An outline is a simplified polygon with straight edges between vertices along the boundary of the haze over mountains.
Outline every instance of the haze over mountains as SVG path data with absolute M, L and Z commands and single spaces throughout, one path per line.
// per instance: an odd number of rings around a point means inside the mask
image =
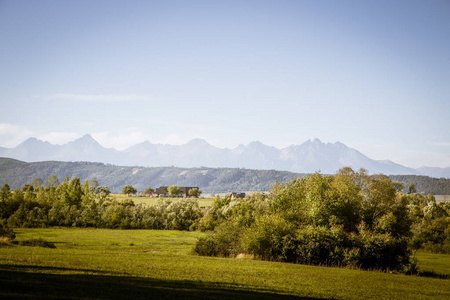
M 387 160 L 380 161 L 371 159 L 360 152 L 339 142 L 333 143 L 324 143 L 317 139 L 307 141 L 299 145 L 294 145 L 281 149 L 265 145 L 258 141 L 252 142 L 246 146 L 242 144 L 233 149 L 224 149 L 213 146 L 201 139 L 194 139 L 183 145 L 154 144 L 148 141 L 133 146 L 123 151 L 103 147 L 88 134 L 76 140 L 63 145 L 55 145 L 31 137 L 13 149 L 0 147 L 0 156 L 12 158 L 28 162 L 43 161 L 77 161 L 100 162 L 109 164 L 129 166 L 147 166 L 151 167 L 174 166 L 187 168 L 204 166 L 214 168 L 219 167 L 278 170 L 282 170 L 300 173 L 311 173 L 317 171 L 327 174 L 332 174 L 342 167 L 349 166 L 356 170 L 360 168 L 366 169 L 371 173 L 381 173 L 389 175 L 408 174 L 450 178 L 450 168 L 423 167 L 416 169 L 406 167 Z

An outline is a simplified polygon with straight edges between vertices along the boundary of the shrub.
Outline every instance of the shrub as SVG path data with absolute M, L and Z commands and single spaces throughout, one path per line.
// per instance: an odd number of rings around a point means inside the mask
M 285 244 L 289 244 L 290 238 L 295 233 L 295 227 L 278 215 L 264 215 L 256 220 L 245 232 L 243 239 L 244 247 L 249 253 L 264 260 L 285 261 L 287 256 L 288 256 Z
M 197 254 L 203 256 L 218 256 L 220 255 L 219 250 L 219 246 L 217 242 L 213 237 L 209 236 L 205 237 L 203 237 L 198 239 L 194 247 L 193 251 Z
M 13 240 L 15 237 L 15 233 L 12 228 L 7 225 L 5 221 L 6 220 L 1 220 L 0 223 L 0 237 L 4 237 L 10 240 Z
M 381 234 L 368 231 L 364 228 L 360 228 L 360 235 L 357 236 L 357 241 L 355 242 L 359 244 L 360 253 L 359 258 L 359 266 L 364 269 L 396 270 L 400 270 L 405 266 L 409 265 L 411 252 L 408 247 L 407 238 L 394 238 L 389 234 Z
M 413 248 L 417 249 L 422 248 L 427 251 L 437 253 L 450 254 L 450 217 L 443 217 L 432 220 L 424 221 L 419 225 L 417 226 L 415 234 L 411 242 Z
M 322 226 L 308 226 L 297 231 L 295 238 L 295 261 L 302 264 L 323 265 L 331 266 L 344 265 L 345 251 L 344 253 L 345 241 L 345 234 L 338 229 L 334 228 L 329 228 Z M 347 255 L 355 252 L 349 252 Z
M 196 253 L 200 255 L 211 256 L 217 256 L 226 257 L 235 256 L 238 254 L 243 252 L 241 244 L 240 234 L 242 229 L 237 223 L 229 222 L 225 222 L 216 227 L 216 229 L 212 232 L 208 233 L 207 237 L 203 238 L 199 238 L 193 250 Z

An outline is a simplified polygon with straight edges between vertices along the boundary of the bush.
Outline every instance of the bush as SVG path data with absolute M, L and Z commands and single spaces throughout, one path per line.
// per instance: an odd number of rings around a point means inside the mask
M 345 257 L 344 253 L 345 243 L 345 234 L 338 229 L 334 228 L 329 228 L 322 226 L 308 226 L 298 231 L 295 237 L 295 261 L 304 264 L 321 265 L 332 266 L 345 265 L 344 259 Z
M 284 244 L 288 244 L 295 231 L 295 227 L 278 215 L 264 215 L 256 220 L 246 231 L 243 238 L 244 248 L 251 254 L 264 260 L 281 261 L 286 261 L 289 254 Z
M 389 234 L 379 234 L 368 231 L 362 228 L 359 235 L 356 242 L 359 246 L 360 251 L 358 264 L 360 268 L 367 269 L 394 270 L 402 270 L 404 267 L 409 265 L 411 252 L 408 247 L 408 243 L 406 238 L 394 238 Z
M 219 246 L 217 242 L 213 237 L 209 236 L 205 237 L 203 237 L 198 239 L 194 247 L 193 251 L 197 254 L 203 256 L 220 256 Z
M 424 250 L 436 253 L 450 254 L 450 217 L 442 217 L 432 220 L 424 221 L 416 227 L 416 231 L 414 236 L 411 242 L 412 246 L 416 249 L 423 248 Z
M 243 252 L 241 244 L 240 234 L 242 229 L 237 223 L 229 222 L 225 222 L 216 227 L 216 229 L 212 232 L 208 233 L 208 236 L 204 238 L 199 238 L 193 250 L 196 254 L 207 256 L 233 257 L 238 254 Z
M 12 228 L 7 225 L 5 221 L 6 220 L 1 220 L 0 223 L 0 237 L 4 237 L 10 240 L 13 240 L 15 237 L 15 233 Z

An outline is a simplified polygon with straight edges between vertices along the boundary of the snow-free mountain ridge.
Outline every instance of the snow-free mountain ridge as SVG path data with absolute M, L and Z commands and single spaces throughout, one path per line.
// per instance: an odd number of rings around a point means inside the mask
M 323 143 L 319 139 L 309 140 L 299 145 L 292 145 L 282 149 L 266 145 L 258 141 L 251 142 L 246 146 L 242 144 L 233 149 L 215 147 L 202 139 L 194 139 L 183 145 L 154 144 L 148 141 L 142 142 L 122 151 L 103 147 L 97 141 L 89 134 L 63 145 L 56 145 L 33 138 L 28 139 L 14 148 L 0 148 L 0 156 L 12 158 L 28 162 L 56 160 L 57 161 L 80 161 L 99 162 L 116 165 L 141 166 L 150 166 L 154 167 L 163 166 L 194 167 L 219 167 L 284 170 L 299 173 L 310 173 L 318 171 L 327 174 L 333 174 L 340 168 L 348 166 L 356 170 L 363 168 L 372 173 L 381 173 L 389 175 L 423 175 L 450 178 L 450 168 L 423 167 L 418 169 L 409 168 L 387 160 L 380 161 L 371 159 L 355 149 L 351 148 L 340 142 L 330 143 Z

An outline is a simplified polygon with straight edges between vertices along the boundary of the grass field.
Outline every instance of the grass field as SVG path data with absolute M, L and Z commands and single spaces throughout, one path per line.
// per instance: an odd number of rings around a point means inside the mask
M 194 232 L 141 230 L 75 229 L 16 229 L 17 241 L 40 237 L 55 243 L 57 249 L 23 246 L 10 246 L 0 247 L 0 298 L 43 298 L 138 299 L 142 298 L 169 299 L 179 298 L 186 299 L 292 299 L 296 298 L 311 299 L 450 299 L 450 280 L 338 268 L 317 267 L 246 259 L 202 257 L 190 254 L 193 244 L 202 233 Z M 450 275 L 450 256 L 419 253 L 418 258 L 422 269 Z
M 160 198 L 154 197 L 131 197 L 121 194 L 113 194 L 111 195 L 114 199 L 119 200 L 131 199 L 136 204 L 143 203 L 147 205 L 155 205 Z M 214 198 L 199 198 L 198 200 L 197 198 L 200 207 L 204 207 L 211 206 L 214 200 Z M 170 200 L 175 201 L 182 198 L 167 198 Z
M 435 195 L 436 202 L 439 202 L 450 201 L 450 195 Z

